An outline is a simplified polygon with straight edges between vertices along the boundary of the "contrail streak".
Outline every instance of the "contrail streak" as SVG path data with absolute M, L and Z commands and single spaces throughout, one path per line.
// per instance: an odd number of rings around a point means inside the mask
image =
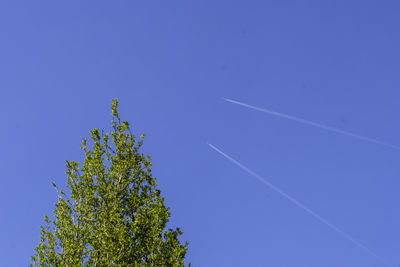
M 398 146 L 371 138 L 360 135 L 345 131 L 335 128 L 318 123 L 307 120 L 293 116 L 274 111 L 263 108 L 258 107 L 247 104 L 241 102 L 226 98 L 221 98 L 228 102 L 233 103 L 245 107 L 262 112 L 279 117 L 298 122 L 304 124 L 310 125 L 315 127 L 327 130 L 333 132 L 341 134 L 355 138 L 373 143 L 400 150 L 400 146 Z
M 318 220 L 332 229 L 357 246 L 377 259 L 381 262 L 388 266 L 392 266 L 389 264 L 379 256 L 371 250 L 352 237 L 341 230 L 333 224 L 328 221 L 297 200 L 286 193 L 276 186 L 272 184 L 259 175 L 242 164 L 225 153 L 213 145 L 209 143 L 207 143 L 211 148 L 239 167 L 248 173 L 256 178 L 261 182 L 281 195 L 298 207 L 302 209 L 314 217 Z

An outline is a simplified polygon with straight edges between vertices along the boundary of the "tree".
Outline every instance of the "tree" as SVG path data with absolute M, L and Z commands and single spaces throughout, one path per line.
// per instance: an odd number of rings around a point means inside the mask
M 140 152 L 143 143 L 144 133 L 137 142 L 131 132 L 128 122 L 120 120 L 117 108 L 119 102 L 115 99 L 111 103 L 112 117 L 112 130 L 109 134 L 94 128 L 90 133 L 90 144 L 83 137 L 81 149 L 86 153 L 82 168 L 77 161 L 66 161 L 67 185 L 68 189 L 67 193 L 61 190 L 52 182 L 58 194 L 58 200 L 55 206 L 53 220 L 45 215 L 45 226 L 41 226 L 41 233 L 40 242 L 35 249 L 36 253 L 31 257 L 32 262 L 31 266 L 184 266 L 184 260 L 188 246 L 187 241 L 183 246 L 178 239 L 182 232 L 179 228 L 166 230 L 166 225 L 170 216 L 169 207 L 164 206 L 164 199 L 156 187 L 156 183 L 151 171 L 151 157 Z

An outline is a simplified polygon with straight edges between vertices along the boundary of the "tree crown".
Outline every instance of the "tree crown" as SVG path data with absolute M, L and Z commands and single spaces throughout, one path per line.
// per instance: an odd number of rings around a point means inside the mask
M 112 131 L 107 133 L 102 130 L 96 129 L 90 130 L 90 140 L 83 138 L 81 147 L 85 157 L 82 166 L 77 161 L 66 161 L 67 186 L 68 192 L 61 190 L 52 182 L 58 194 L 58 200 L 55 205 L 54 218 L 44 216 L 45 226 L 41 226 L 40 242 L 36 247 L 31 266 L 184 266 L 184 260 L 187 250 L 188 243 L 181 244 L 178 237 L 183 233 L 179 228 L 165 230 L 170 217 L 169 207 L 164 206 L 164 199 L 156 186 L 156 182 L 151 172 L 151 157 L 140 152 L 143 143 L 144 133 L 137 141 L 131 131 L 128 122 L 120 120 L 118 112 L 118 102 L 115 98 L 111 103 L 112 119 Z

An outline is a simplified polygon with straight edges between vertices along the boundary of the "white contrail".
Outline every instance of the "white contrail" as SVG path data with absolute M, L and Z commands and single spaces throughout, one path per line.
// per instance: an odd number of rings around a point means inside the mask
M 349 235 L 344 232 L 334 225 L 327 220 L 322 217 L 300 202 L 286 193 L 276 186 L 272 184 L 259 175 L 242 164 L 225 153 L 213 145 L 209 143 L 207 143 L 211 148 L 242 169 L 259 180 L 261 182 L 275 191 L 287 199 L 298 207 L 302 209 L 312 216 L 335 231 L 340 234 L 348 240 L 374 257 L 383 263 L 388 266 L 392 266 L 371 250 Z
M 309 125 L 330 131 L 345 135 L 366 141 L 392 148 L 400 150 L 400 146 L 398 146 L 371 138 L 360 135 L 345 131 L 335 128 L 321 124 L 307 120 L 293 116 L 274 111 L 263 108 L 258 107 L 247 104 L 241 102 L 226 98 L 222 98 L 223 100 L 252 109 L 259 111 L 290 120 Z

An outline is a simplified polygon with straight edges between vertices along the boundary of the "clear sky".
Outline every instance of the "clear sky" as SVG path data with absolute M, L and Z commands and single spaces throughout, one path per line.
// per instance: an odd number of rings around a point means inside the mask
M 59 187 L 65 186 L 64 159 L 81 161 L 80 141 L 93 128 L 108 128 L 110 124 L 110 103 L 112 98 L 119 97 L 121 117 L 130 122 L 136 134 L 147 133 L 144 151 L 152 156 L 154 174 L 172 212 L 171 226 L 179 226 L 185 231 L 182 239 L 191 242 L 187 260 L 195 266 L 362 267 L 383 266 L 381 262 L 214 151 L 206 143 L 211 143 L 296 199 L 395 266 L 400 263 L 400 150 L 395 149 L 295 122 L 223 101 L 221 96 L 400 146 L 400 32 L 399 1 L 277 1 L 227 0 L 177 1 L 173 0 L 143 1 L 116 1 L 0 1 L 0 108 L 2 151 L 0 158 L 1 181 L 0 192 L 1 228 L 0 247 L 0 266 L 26 266 L 39 239 L 39 230 L 44 214 L 51 214 L 57 197 L 50 183 L 53 179 Z

